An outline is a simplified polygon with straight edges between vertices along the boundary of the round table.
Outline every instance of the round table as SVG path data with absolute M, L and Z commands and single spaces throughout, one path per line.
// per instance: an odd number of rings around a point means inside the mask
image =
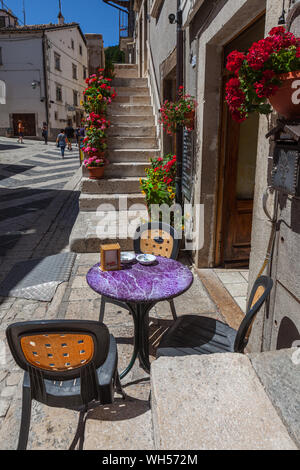
M 129 365 L 120 375 L 121 379 L 130 371 L 134 364 L 137 357 L 139 358 L 141 366 L 149 373 L 150 369 L 149 354 L 149 340 L 148 336 L 149 322 L 149 312 L 157 302 L 171 299 L 180 295 L 189 289 L 193 282 L 193 274 L 188 268 L 179 262 L 171 259 L 161 257 L 157 257 L 154 264 L 146 266 L 137 262 L 127 265 L 123 265 L 121 270 L 106 272 L 101 271 L 99 264 L 94 265 L 88 272 L 86 277 L 88 285 L 95 291 L 100 294 L 117 301 L 124 303 L 133 316 L 134 324 L 134 351 Z

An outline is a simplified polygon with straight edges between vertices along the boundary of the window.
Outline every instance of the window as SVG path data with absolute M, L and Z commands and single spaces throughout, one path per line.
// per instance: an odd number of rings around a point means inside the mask
M 2 16 L 0 18 L 0 28 L 4 28 L 6 24 L 5 23 L 5 18 L 6 17 Z
M 55 69 L 60 71 L 61 69 L 61 56 L 55 52 L 54 53 Z
M 78 106 L 78 93 L 77 91 L 73 91 L 73 102 L 74 106 Z
M 58 112 L 55 111 L 54 116 L 54 118 L 57 122 L 58 118 Z
M 77 81 L 77 66 L 74 64 L 72 64 L 72 73 L 73 79 L 76 79 Z
M 83 78 L 86 79 L 87 77 L 87 69 L 84 65 L 83 67 Z
M 2 56 L 2 49 L 0 46 L 0 65 L 3 65 Z
M 72 38 L 71 43 L 71 47 L 74 51 L 74 41 Z
M 62 87 L 59 85 L 57 85 L 56 88 L 56 101 L 61 102 L 62 102 Z
M 82 45 L 80 45 L 79 48 L 80 55 L 82 55 Z

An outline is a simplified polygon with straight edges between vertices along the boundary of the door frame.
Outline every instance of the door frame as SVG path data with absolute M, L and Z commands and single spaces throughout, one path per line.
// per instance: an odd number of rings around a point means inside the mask
M 220 97 L 220 110 L 221 108 L 220 122 L 218 135 L 219 147 L 218 187 L 217 198 L 216 223 L 215 250 L 214 262 L 215 266 L 219 266 L 223 264 L 224 245 L 223 241 L 224 227 L 224 220 L 228 206 L 229 197 L 227 201 L 225 205 L 225 186 L 226 176 L 225 174 L 228 169 L 226 168 L 228 145 L 228 138 L 229 124 L 228 126 L 229 110 L 227 104 L 224 98 L 225 94 L 225 89 L 226 83 L 232 74 L 223 67 L 222 68 L 222 81 Z M 223 45 L 222 58 L 222 64 L 225 64 L 225 48 L 242 34 L 253 26 L 257 22 L 266 15 L 266 10 L 265 10 L 252 20 L 248 25 L 243 28 L 225 44 Z M 236 138 L 237 143 L 239 140 L 239 123 L 237 125 L 238 134 Z

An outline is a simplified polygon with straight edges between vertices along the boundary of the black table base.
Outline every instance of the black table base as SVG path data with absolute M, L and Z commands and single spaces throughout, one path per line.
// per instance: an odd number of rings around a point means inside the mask
M 153 308 L 156 303 L 154 303 L 126 303 L 128 309 L 132 315 L 134 323 L 134 348 L 132 356 L 129 364 L 120 374 L 121 379 L 125 377 L 129 373 L 138 357 L 140 365 L 147 373 L 150 373 L 149 348 L 149 311 Z

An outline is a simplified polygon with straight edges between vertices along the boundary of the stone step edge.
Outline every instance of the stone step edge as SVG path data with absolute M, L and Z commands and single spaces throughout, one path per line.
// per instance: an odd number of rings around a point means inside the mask
M 82 177 L 81 182 L 88 180 L 96 184 L 97 182 L 108 181 L 112 182 L 119 181 L 131 181 L 136 182 L 134 181 L 139 181 L 140 177 L 130 176 L 126 177 L 126 176 L 122 177 L 112 178 L 110 177 L 106 178 L 106 177 L 96 180 L 90 179 L 86 177 Z
M 80 195 L 80 199 L 112 199 L 117 200 L 118 198 L 122 199 L 127 198 L 141 198 L 145 199 L 145 197 L 142 193 L 114 194 L 89 194 L 83 193 Z
M 147 128 L 156 129 L 156 127 L 152 124 L 147 124 L 147 123 L 143 125 L 144 124 L 138 125 L 131 125 L 131 126 L 127 124 L 119 123 L 121 124 L 116 123 L 118 124 L 111 124 L 111 125 L 108 130 L 113 129 L 123 128 L 126 129 L 133 129 Z

